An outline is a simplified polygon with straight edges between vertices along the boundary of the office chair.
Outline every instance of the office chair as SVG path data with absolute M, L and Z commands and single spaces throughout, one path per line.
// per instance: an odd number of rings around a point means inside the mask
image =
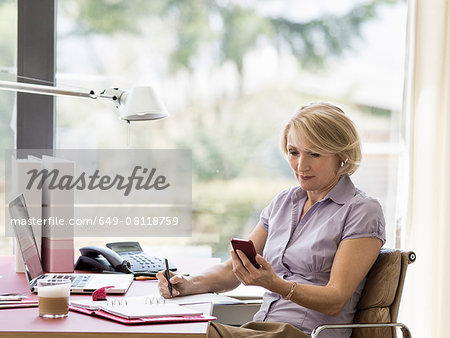
M 409 264 L 415 261 L 416 257 L 415 253 L 411 251 L 404 251 L 393 249 L 383 248 L 367 276 L 366 283 L 357 306 L 353 324 L 327 324 L 321 325 L 314 329 L 310 338 L 320 338 L 319 332 L 329 329 L 344 329 L 353 328 L 351 338 L 396 338 L 396 333 L 395 327 L 400 327 L 403 337 L 411 338 L 411 334 L 406 325 L 396 322 L 407 268 Z

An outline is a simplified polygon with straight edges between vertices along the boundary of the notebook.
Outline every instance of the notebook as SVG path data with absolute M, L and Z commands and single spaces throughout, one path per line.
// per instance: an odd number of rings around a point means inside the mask
M 69 310 L 74 311 L 88 315 L 102 318 L 128 325 L 151 324 L 176 323 L 200 322 L 211 321 L 216 320 L 216 317 L 208 315 L 179 316 L 168 316 L 150 317 L 129 319 L 122 317 L 100 310 L 92 310 L 70 305 Z
M 113 286 L 114 288 L 108 289 L 108 293 L 125 294 L 133 281 L 133 275 L 129 274 L 66 274 L 44 273 L 32 227 L 25 201 L 24 196 L 20 195 L 9 203 L 9 210 L 11 217 L 12 223 L 22 256 L 25 268 L 26 276 L 32 292 L 37 292 L 37 281 L 40 279 L 71 279 L 71 293 L 91 293 L 100 287 Z
M 172 303 L 164 303 L 164 299 L 161 297 L 126 297 L 122 298 L 115 298 L 107 300 L 97 301 L 88 300 L 74 301 L 71 302 L 71 306 L 79 307 L 90 310 L 101 310 L 109 313 L 118 316 L 128 319 L 165 317 L 180 316 L 192 316 L 201 315 L 202 312 L 187 307 Z

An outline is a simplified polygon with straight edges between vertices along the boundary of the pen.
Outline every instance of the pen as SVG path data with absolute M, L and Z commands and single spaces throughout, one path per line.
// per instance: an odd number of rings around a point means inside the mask
M 170 281 L 170 273 L 168 260 L 166 258 L 164 259 L 166 271 L 165 271 L 167 282 L 168 280 L 168 287 L 171 298 L 172 296 L 172 285 Z
M 137 276 L 133 278 L 135 279 L 133 280 L 154 280 L 158 279 L 156 277 L 148 276 Z

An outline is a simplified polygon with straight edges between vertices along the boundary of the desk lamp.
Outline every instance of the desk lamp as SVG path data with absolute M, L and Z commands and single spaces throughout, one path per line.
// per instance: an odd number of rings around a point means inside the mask
M 0 89 L 13 91 L 55 96 L 69 96 L 95 99 L 100 98 L 106 99 L 112 101 L 116 107 L 121 109 L 120 119 L 128 122 L 133 121 L 142 121 L 160 119 L 168 116 L 167 110 L 162 102 L 156 94 L 152 87 L 133 87 L 129 93 L 118 88 L 109 88 L 104 90 L 97 94 L 92 90 L 88 92 L 67 90 L 49 86 L 16 82 L 4 81 L 0 81 Z
M 51 86 L 7 81 L 0 81 L 0 89 L 21 92 L 54 96 L 68 96 L 94 99 L 101 98 L 111 101 L 115 104 L 116 108 L 120 108 L 121 112 L 120 119 L 128 122 L 133 121 L 142 121 L 160 119 L 168 116 L 167 110 L 162 102 L 151 87 L 138 87 L 132 88 L 130 92 L 126 92 L 117 88 L 109 88 L 97 93 L 93 91 L 80 91 L 66 90 Z M 42 238 L 42 252 L 46 252 L 47 259 L 43 259 L 44 266 L 48 271 L 55 272 L 69 272 L 73 271 L 73 239 L 58 241 L 50 236 Z M 58 250 L 54 249 L 58 246 Z

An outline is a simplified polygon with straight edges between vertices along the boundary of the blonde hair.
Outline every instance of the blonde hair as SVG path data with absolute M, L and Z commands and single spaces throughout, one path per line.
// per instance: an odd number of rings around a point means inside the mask
M 310 143 L 313 151 L 324 154 L 336 154 L 339 158 L 341 162 L 341 166 L 338 171 L 339 176 L 347 175 L 348 176 L 352 175 L 358 168 L 362 157 L 359 136 L 353 123 L 340 108 L 328 103 L 311 103 L 300 108 L 296 114 L 290 119 L 284 130 L 282 142 L 282 150 L 287 156 L 287 137 L 291 128 L 297 137 L 304 137 L 307 142 Z

